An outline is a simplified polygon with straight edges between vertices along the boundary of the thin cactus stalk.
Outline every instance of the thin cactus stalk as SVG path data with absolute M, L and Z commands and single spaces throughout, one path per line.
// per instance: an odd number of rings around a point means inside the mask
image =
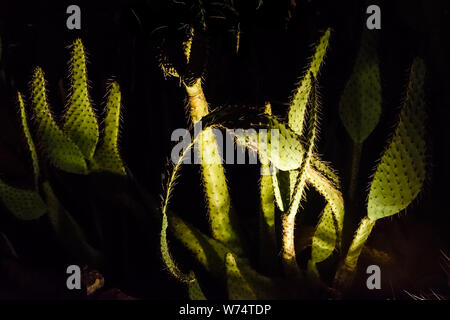
M 310 98 L 310 109 L 308 129 L 306 135 L 306 143 L 307 143 L 305 155 L 302 162 L 302 166 L 300 167 L 296 183 L 293 192 L 292 198 L 289 205 L 288 211 L 284 213 L 282 219 L 283 239 L 282 256 L 287 275 L 293 275 L 299 273 L 295 250 L 295 222 L 301 199 L 302 199 L 307 177 L 307 171 L 310 167 L 314 146 L 314 141 L 316 137 L 317 116 L 318 110 L 318 106 L 316 89 L 316 85 L 314 83 Z
M 170 273 L 178 279 L 183 282 L 192 283 L 194 280 L 191 273 L 190 275 L 185 274 L 179 269 L 171 255 L 169 249 L 167 235 L 167 230 L 169 226 L 168 216 L 167 215 L 168 207 L 173 188 L 176 182 L 178 171 L 181 167 L 182 162 L 187 153 L 194 146 L 195 138 L 191 143 L 183 152 L 178 161 L 175 165 L 173 169 L 169 179 L 167 183 L 166 191 L 161 210 L 162 212 L 162 223 L 160 239 L 160 246 L 162 258 L 165 265 L 168 269 Z
M 359 257 L 370 234 L 376 222 L 368 217 L 362 219 L 360 224 L 355 234 L 346 256 L 343 262 L 340 266 L 335 276 L 334 280 L 334 284 L 337 288 L 342 289 L 350 286 L 352 281 Z

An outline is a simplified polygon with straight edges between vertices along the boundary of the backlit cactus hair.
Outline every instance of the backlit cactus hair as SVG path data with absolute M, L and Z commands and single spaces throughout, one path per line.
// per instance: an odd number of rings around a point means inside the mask
M 106 105 L 103 134 L 99 144 L 99 125 L 89 95 L 85 51 L 80 39 L 76 39 L 72 46 L 72 54 L 70 62 L 70 94 L 61 129 L 54 117 L 48 104 L 45 79 L 43 70 L 39 67 L 35 69 L 31 85 L 32 101 L 38 136 L 40 143 L 47 157 L 54 166 L 64 171 L 79 174 L 87 174 L 91 171 L 109 171 L 116 174 L 125 175 L 125 168 L 118 149 L 119 128 L 120 124 L 121 96 L 118 82 L 111 82 Z
M 32 117 L 27 116 L 24 99 L 18 92 L 18 102 L 21 127 L 27 144 L 32 164 L 34 177 L 34 189 L 23 189 L 8 185 L 0 178 L 0 198 L 8 210 L 16 217 L 22 220 L 31 220 L 39 218 L 47 213 L 51 224 L 56 234 L 64 244 L 72 249 L 76 256 L 85 258 L 96 266 L 101 261 L 101 254 L 88 243 L 83 231 L 76 221 L 62 205 L 56 196 L 46 176 L 41 176 L 38 155 L 30 128 L 28 124 L 28 118 L 34 118 L 37 145 L 52 165 L 60 170 L 76 174 L 85 175 L 95 171 L 105 171 L 122 176 L 126 175 L 125 167 L 118 150 L 118 144 L 121 113 L 121 94 L 119 85 L 115 80 L 110 83 L 101 134 L 98 121 L 89 96 L 85 50 L 80 39 L 76 39 L 71 47 L 70 72 L 70 92 L 66 109 L 61 127 L 50 109 L 48 101 L 44 71 L 39 67 L 35 68 L 31 82 L 31 91 Z
M 282 259 L 286 276 L 295 278 L 301 274 L 296 260 L 294 236 L 295 220 L 307 184 L 312 185 L 329 203 L 328 207 L 334 221 L 339 221 L 333 231 L 336 239 L 340 237 L 343 215 L 343 202 L 339 187 L 339 180 L 331 168 L 319 159 L 315 151 L 318 111 L 317 76 L 328 45 L 330 30 L 327 30 L 321 37 L 306 73 L 294 95 L 288 114 L 289 122 L 285 124 L 271 114 L 270 104 L 266 105 L 265 114 L 255 115 L 255 119 L 233 123 L 229 118 L 236 120 L 240 115 L 231 115 L 225 111 L 217 110 L 210 114 L 206 113 L 208 108 L 201 86 L 200 78 L 191 86 L 185 84 L 192 112 L 205 111 L 198 117 L 191 118 L 202 121 L 204 131 L 202 135 L 216 125 L 227 128 L 235 126 L 259 123 L 258 128 L 267 130 L 266 140 L 258 133 L 252 134 L 244 131 L 241 136 L 235 132 L 237 142 L 254 151 L 258 152 L 261 158 L 270 161 L 262 163 L 264 173 L 260 182 L 262 220 L 265 234 L 271 234 L 272 248 L 276 248 L 274 217 L 275 202 L 282 214 Z M 182 162 L 180 157 L 169 180 L 163 205 L 162 254 L 168 268 L 177 278 L 190 282 L 189 288 L 193 288 L 194 278 L 181 273 L 168 252 L 166 229 L 170 231 L 194 256 L 202 266 L 217 277 L 227 279 L 228 295 L 230 299 L 239 298 L 253 299 L 258 298 L 283 296 L 283 291 L 287 292 L 280 279 L 264 277 L 250 266 L 244 250 L 233 243 L 215 233 L 215 224 L 224 231 L 229 230 L 211 219 L 212 237 L 207 236 L 192 226 L 185 223 L 173 213 L 168 212 L 167 205 L 171 192 L 172 182 Z M 205 192 L 210 195 L 215 193 L 207 188 L 208 182 L 204 179 Z M 225 214 L 228 209 L 221 207 L 216 212 L 220 215 Z M 277 139 L 272 140 L 271 131 L 277 132 Z M 269 256 L 260 263 L 271 263 Z M 215 174 L 215 178 L 222 176 L 225 188 L 225 176 Z M 216 197 L 208 197 L 211 203 Z M 271 171 L 269 163 L 276 169 Z

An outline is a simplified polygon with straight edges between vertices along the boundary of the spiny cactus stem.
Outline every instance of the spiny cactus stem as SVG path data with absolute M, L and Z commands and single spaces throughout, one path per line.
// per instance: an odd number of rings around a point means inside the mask
M 163 261 L 171 274 L 173 275 L 178 279 L 183 282 L 190 283 L 196 279 L 192 277 L 192 274 L 187 275 L 182 272 L 178 267 L 172 257 L 169 250 L 167 236 L 167 229 L 169 224 L 167 216 L 168 205 L 172 192 L 173 188 L 175 184 L 177 175 L 180 168 L 183 160 L 186 155 L 191 149 L 195 142 L 195 138 L 187 147 L 180 156 L 177 163 L 175 165 L 169 178 L 166 189 L 166 193 L 163 201 L 162 210 L 162 225 L 160 239 L 161 252 Z
M 354 274 L 354 272 L 356 269 L 359 257 L 370 234 L 374 226 L 376 221 L 371 219 L 367 216 L 362 219 L 360 224 L 356 232 L 354 237 L 343 263 L 339 268 L 336 274 L 335 279 L 335 286 L 338 288 L 347 288 L 351 285 Z
M 282 241 L 283 245 L 282 250 L 282 256 L 284 272 L 287 277 L 297 277 L 301 275 L 299 267 L 297 263 L 295 251 L 295 226 L 296 214 L 283 214 L 282 221 L 282 228 L 283 232 L 282 237 Z
M 230 213 L 231 203 L 222 161 L 214 133 L 211 128 L 207 128 L 200 134 L 201 140 L 200 145 L 201 157 L 202 175 L 206 197 L 208 202 L 209 215 L 211 223 L 211 230 L 214 238 L 227 244 L 238 252 L 240 252 L 240 241 L 232 226 L 230 218 Z M 202 87 L 200 78 L 198 78 L 192 86 L 185 85 L 186 91 L 188 95 L 191 118 L 194 124 L 208 114 L 208 105 Z
M 342 243 L 344 250 L 348 249 L 352 241 L 353 231 L 358 224 L 358 217 L 356 213 L 362 209 L 358 197 L 358 178 L 360 167 L 360 163 L 363 143 L 360 143 L 352 140 L 351 147 L 351 158 L 349 166 L 348 186 L 348 190 L 346 195 L 346 210 L 347 214 L 344 216 L 343 235 Z
M 198 78 L 195 83 L 191 86 L 185 85 L 186 91 L 188 95 L 190 111 L 191 118 L 193 123 L 197 122 L 204 116 L 208 114 L 208 107 L 207 103 L 202 87 L 201 82 L 201 78 Z
M 314 76 L 311 72 L 310 76 L 312 88 L 308 103 L 310 107 L 310 113 L 308 122 L 308 126 L 306 134 L 306 152 L 300 168 L 297 180 L 293 192 L 293 196 L 290 202 L 288 212 L 282 217 L 283 239 L 283 252 L 282 252 L 284 264 L 288 275 L 292 272 L 298 273 L 298 265 L 296 261 L 295 246 L 295 220 L 305 188 L 307 179 L 308 171 L 311 165 L 311 161 L 313 157 L 313 152 L 315 143 L 317 120 L 318 107 L 317 94 L 317 88 Z
M 362 143 L 353 142 L 353 146 L 351 164 L 350 176 L 349 189 L 349 200 L 353 202 L 354 201 L 356 200 L 356 193 L 358 181 L 358 177 L 360 165 L 361 156 L 362 148 Z

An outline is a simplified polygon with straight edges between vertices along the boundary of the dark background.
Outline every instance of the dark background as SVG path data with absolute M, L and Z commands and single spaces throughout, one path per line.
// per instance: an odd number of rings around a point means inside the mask
M 113 77 L 120 83 L 124 105 L 120 149 L 126 163 L 137 179 L 157 198 L 162 192 L 163 173 L 167 172 L 167 162 L 173 143 L 169 138 L 174 129 L 187 127 L 184 90 L 177 79 L 165 79 L 158 65 L 158 48 L 163 41 L 176 48 L 179 43 L 180 32 L 176 31 L 181 25 L 197 19 L 195 8 L 161 0 L 149 1 L 6 1 L 0 3 L 0 36 L 2 40 L 2 54 L 0 76 L 0 174 L 5 180 L 20 186 L 32 186 L 31 171 L 18 125 L 15 101 L 15 91 L 29 92 L 28 84 L 34 67 L 38 65 L 45 70 L 51 108 L 58 114 L 63 108 L 67 82 L 69 51 L 66 47 L 77 37 L 81 37 L 89 55 L 88 73 L 91 84 L 91 96 L 98 110 L 103 109 L 106 82 Z M 291 94 L 312 52 L 312 46 L 328 26 L 332 28 L 331 44 L 319 80 L 322 105 L 318 151 L 332 164 L 347 185 L 351 143 L 338 115 L 339 98 L 351 71 L 366 15 L 364 1 L 296 1 L 295 10 L 289 0 L 264 0 L 260 9 L 256 10 L 257 1 L 235 1 L 236 13 L 222 12 L 227 19 L 208 18 L 208 60 L 204 77 L 205 94 L 211 107 L 235 105 L 262 109 L 265 101 L 270 101 L 276 114 L 285 116 Z M 364 145 L 360 176 L 361 202 L 366 198 L 365 193 L 376 163 L 392 133 L 404 93 L 408 70 L 414 56 L 424 57 L 428 69 L 427 86 L 429 167 L 426 185 L 418 200 L 404 213 L 378 222 L 371 238 L 373 245 L 394 255 L 398 264 L 389 276 L 395 285 L 379 296 L 392 298 L 404 289 L 419 290 L 440 286 L 439 249 L 448 252 L 449 206 L 448 202 L 449 160 L 449 45 L 450 4 L 445 1 L 405 1 L 378 1 L 382 11 L 380 56 L 383 91 L 383 113 L 379 124 Z M 3 207 L 0 216 L 0 230 L 6 234 L 31 269 L 64 273 L 57 267 L 67 262 L 44 222 L 39 222 L 41 230 L 32 223 L 18 223 Z M 258 195 L 259 170 L 257 166 L 226 166 L 233 203 L 252 239 L 257 237 L 251 231 L 259 210 Z M 112 273 L 108 286 L 117 286 L 130 295 L 153 298 L 170 298 L 183 297 L 183 289 L 158 266 L 152 275 Z M 172 203 L 173 211 L 207 231 L 206 213 L 198 167 L 186 165 Z M 81 7 L 81 31 L 67 30 L 66 25 L 66 7 L 74 3 Z M 305 208 L 304 224 L 314 226 L 318 212 L 317 201 L 312 194 L 311 208 Z M 236 54 L 234 27 L 240 22 L 240 51 Z M 156 262 L 159 248 L 155 246 L 152 260 Z M 140 252 L 144 260 L 148 252 Z M 365 292 L 371 298 L 377 294 Z

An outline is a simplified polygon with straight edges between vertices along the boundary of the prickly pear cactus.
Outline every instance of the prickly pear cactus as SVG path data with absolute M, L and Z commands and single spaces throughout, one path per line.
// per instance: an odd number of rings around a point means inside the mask
M 119 154 L 117 144 L 119 128 L 121 97 L 118 84 L 114 82 L 111 86 L 105 111 L 104 132 L 100 146 L 97 149 L 97 141 L 99 137 L 97 120 L 89 99 L 87 82 L 85 53 L 81 40 L 77 39 L 72 46 L 70 96 L 68 106 L 64 119 L 64 124 L 62 130 L 54 117 L 48 104 L 45 79 L 43 70 L 38 66 L 34 71 L 31 83 L 31 97 L 33 116 L 36 126 L 36 135 L 39 145 L 52 165 L 61 170 L 77 174 L 86 174 L 93 170 L 109 171 L 121 175 L 125 175 L 125 169 Z M 32 162 L 34 177 L 34 190 L 21 189 L 8 185 L 0 179 L 0 198 L 6 207 L 19 219 L 28 220 L 39 218 L 46 213 L 55 232 L 60 241 L 77 257 L 95 265 L 99 265 L 102 259 L 101 254 L 89 244 L 81 228 L 73 217 L 65 209 L 55 195 L 49 182 L 45 177 L 40 177 L 39 161 L 32 135 L 28 126 L 27 116 L 23 96 L 18 92 L 18 101 L 21 124 Z M 40 191 L 45 197 L 41 198 Z M 96 158 L 92 159 L 95 152 Z
M 231 203 L 223 165 L 220 154 L 213 131 L 208 128 L 202 132 L 197 140 L 197 145 L 201 159 L 201 169 L 204 192 L 207 202 L 211 231 L 214 238 L 223 242 L 238 251 L 241 249 L 241 241 L 237 231 L 233 227 L 231 223 Z M 200 61 L 203 56 L 204 46 L 203 40 L 195 32 L 191 27 L 186 40 L 183 44 L 183 49 L 186 60 L 185 63 L 186 67 L 185 74 L 176 69 L 165 55 L 161 56 L 160 64 L 165 76 L 169 75 L 180 78 L 182 80 L 188 99 L 190 117 L 194 125 L 209 113 L 209 109 L 207 101 L 203 91 L 201 74 L 204 61 Z M 200 53 L 200 57 L 193 56 L 193 52 Z
M 426 151 L 424 118 L 425 114 L 424 86 L 425 68 L 424 62 L 420 59 L 416 59 L 412 66 L 405 101 L 400 114 L 400 120 L 393 137 L 378 166 L 371 184 L 367 207 L 369 219 L 375 220 L 392 215 L 406 208 L 416 197 L 422 188 L 425 179 L 426 169 L 425 151 Z
M 18 92 L 18 99 L 19 111 L 22 129 L 24 133 L 32 162 L 35 183 L 34 190 L 27 190 L 10 186 L 0 179 L 0 198 L 6 208 L 18 218 L 22 220 L 31 220 L 39 218 L 47 212 L 47 208 L 44 202 L 38 192 L 39 166 L 38 160 L 34 143 L 29 130 L 24 103 L 22 95 Z
M 38 182 L 40 173 L 39 162 L 36 150 L 36 148 L 29 129 L 27 117 L 25 109 L 25 105 L 22 96 L 20 92 L 18 92 L 18 99 L 20 116 L 22 128 L 30 154 L 30 157 L 32 162 L 35 186 L 36 190 L 38 187 Z
M 191 109 L 191 118 L 195 121 L 202 121 L 203 134 L 215 126 L 227 129 L 250 128 L 233 131 L 237 143 L 258 154 L 262 165 L 262 175 L 260 188 L 261 202 L 261 243 L 268 244 L 261 248 L 260 265 L 273 263 L 272 258 L 264 254 L 265 249 L 272 248 L 276 253 L 277 243 L 275 228 L 275 202 L 282 211 L 283 237 L 283 261 L 287 262 L 286 273 L 296 279 L 298 267 L 295 258 L 294 232 L 295 226 L 295 219 L 306 185 L 310 184 L 322 194 L 329 203 L 326 217 L 336 222 L 337 230 L 332 230 L 336 240 L 331 245 L 333 251 L 340 236 L 343 217 L 343 201 L 339 189 L 339 180 L 329 166 L 321 161 L 315 153 L 315 145 L 318 117 L 318 106 L 316 78 L 326 50 L 330 33 L 329 29 L 323 36 L 310 65 L 308 73 L 302 81 L 291 106 L 288 123 L 283 123 L 271 114 L 270 107 L 266 105 L 265 113 L 256 115 L 254 119 L 240 121 L 239 115 L 220 110 L 210 113 L 201 86 L 200 79 L 190 85 L 185 84 Z M 173 180 L 179 170 L 180 164 L 176 164 L 169 180 L 163 207 L 163 225 L 161 243 L 162 256 L 172 274 L 181 280 L 189 280 L 189 288 L 193 288 L 193 280 L 181 273 L 168 251 L 166 229 L 168 228 L 174 236 L 195 258 L 206 270 L 216 277 L 227 279 L 228 295 L 230 299 L 241 298 L 250 299 L 266 297 L 283 297 L 282 286 L 276 279 L 264 277 L 250 267 L 242 249 L 218 237 L 213 228 L 212 238 L 205 235 L 172 214 L 168 215 L 167 204 L 172 190 Z M 206 190 L 207 196 L 214 194 L 213 190 Z M 210 219 L 211 226 L 219 224 Z
M 69 97 L 69 105 L 64 117 L 63 130 L 78 146 L 86 159 L 90 160 L 94 154 L 99 135 L 99 130 L 97 120 L 89 97 L 87 81 L 86 58 L 84 47 L 80 39 L 74 41 L 72 48 L 72 55 L 70 63 L 70 87 L 71 91 Z
M 43 200 L 35 190 L 29 190 L 21 189 L 10 186 L 5 183 L 0 179 L 0 198 L 6 208 L 18 218 L 22 220 L 31 220 L 39 218 L 47 212 L 47 208 Z
M 314 275 L 319 276 L 316 266 L 316 264 L 325 260 L 332 254 L 336 247 L 337 236 L 337 225 L 330 205 L 327 204 L 323 211 L 321 216 L 320 221 L 314 234 L 312 241 L 312 245 L 311 258 L 308 264 L 308 268 Z
M 305 75 L 301 81 L 299 86 L 295 92 L 288 113 L 288 123 L 290 128 L 299 135 L 303 135 L 303 129 L 304 121 L 307 109 L 307 105 L 313 84 L 313 79 L 317 78 L 320 69 L 327 51 L 331 30 L 327 29 L 320 39 Z
M 70 93 L 68 105 L 64 118 L 63 128 L 61 129 L 54 118 L 47 101 L 44 72 L 39 67 L 35 69 L 32 84 L 32 99 L 34 115 L 37 126 L 40 143 L 51 163 L 61 170 L 77 174 L 87 174 L 91 171 L 106 171 L 125 176 L 125 168 L 118 149 L 118 143 L 120 120 L 121 96 L 119 86 L 115 81 L 111 84 L 106 105 L 103 136 L 99 145 L 97 143 L 99 139 L 99 129 L 95 113 L 90 102 L 88 90 L 85 52 L 81 40 L 77 38 L 72 47 L 72 52 L 70 76 Z
M 377 167 L 370 189 L 367 206 L 367 216 L 363 218 L 351 244 L 343 264 L 336 276 L 336 281 L 342 285 L 346 282 L 357 265 L 358 258 L 377 220 L 386 217 L 394 215 L 409 206 L 422 189 L 426 173 L 426 167 L 425 154 L 426 150 L 425 137 L 425 103 L 424 90 L 425 64 L 420 58 L 416 58 L 412 64 L 406 96 L 400 114 L 400 119 L 393 136 Z
M 379 122 L 381 111 L 382 97 L 377 42 L 377 33 L 365 29 L 362 33 L 360 46 L 353 69 L 353 71 L 346 85 L 341 98 L 339 109 L 339 113 L 341 120 L 350 136 L 354 142 L 360 144 L 369 136 Z
M 207 300 L 203 292 L 197 279 L 195 279 L 191 284 L 190 282 L 188 286 L 189 299 L 192 300 Z
M 103 138 L 96 150 L 94 161 L 101 169 L 121 175 L 125 175 L 125 168 L 118 149 L 119 129 L 120 121 L 121 99 L 121 94 L 119 86 L 117 82 L 113 82 L 110 87 L 105 112 Z
M 80 174 L 87 174 L 87 165 L 82 153 L 76 144 L 68 137 L 64 133 L 59 127 L 54 118 L 48 104 L 47 100 L 44 73 L 40 67 L 35 69 L 31 85 L 32 87 L 32 99 L 34 116 L 37 126 L 37 132 L 40 143 L 51 163 L 58 168 L 65 171 Z
M 225 258 L 226 268 L 227 283 L 228 293 L 228 298 L 231 300 L 256 300 L 257 296 L 241 273 L 241 272 L 232 253 L 227 253 Z

